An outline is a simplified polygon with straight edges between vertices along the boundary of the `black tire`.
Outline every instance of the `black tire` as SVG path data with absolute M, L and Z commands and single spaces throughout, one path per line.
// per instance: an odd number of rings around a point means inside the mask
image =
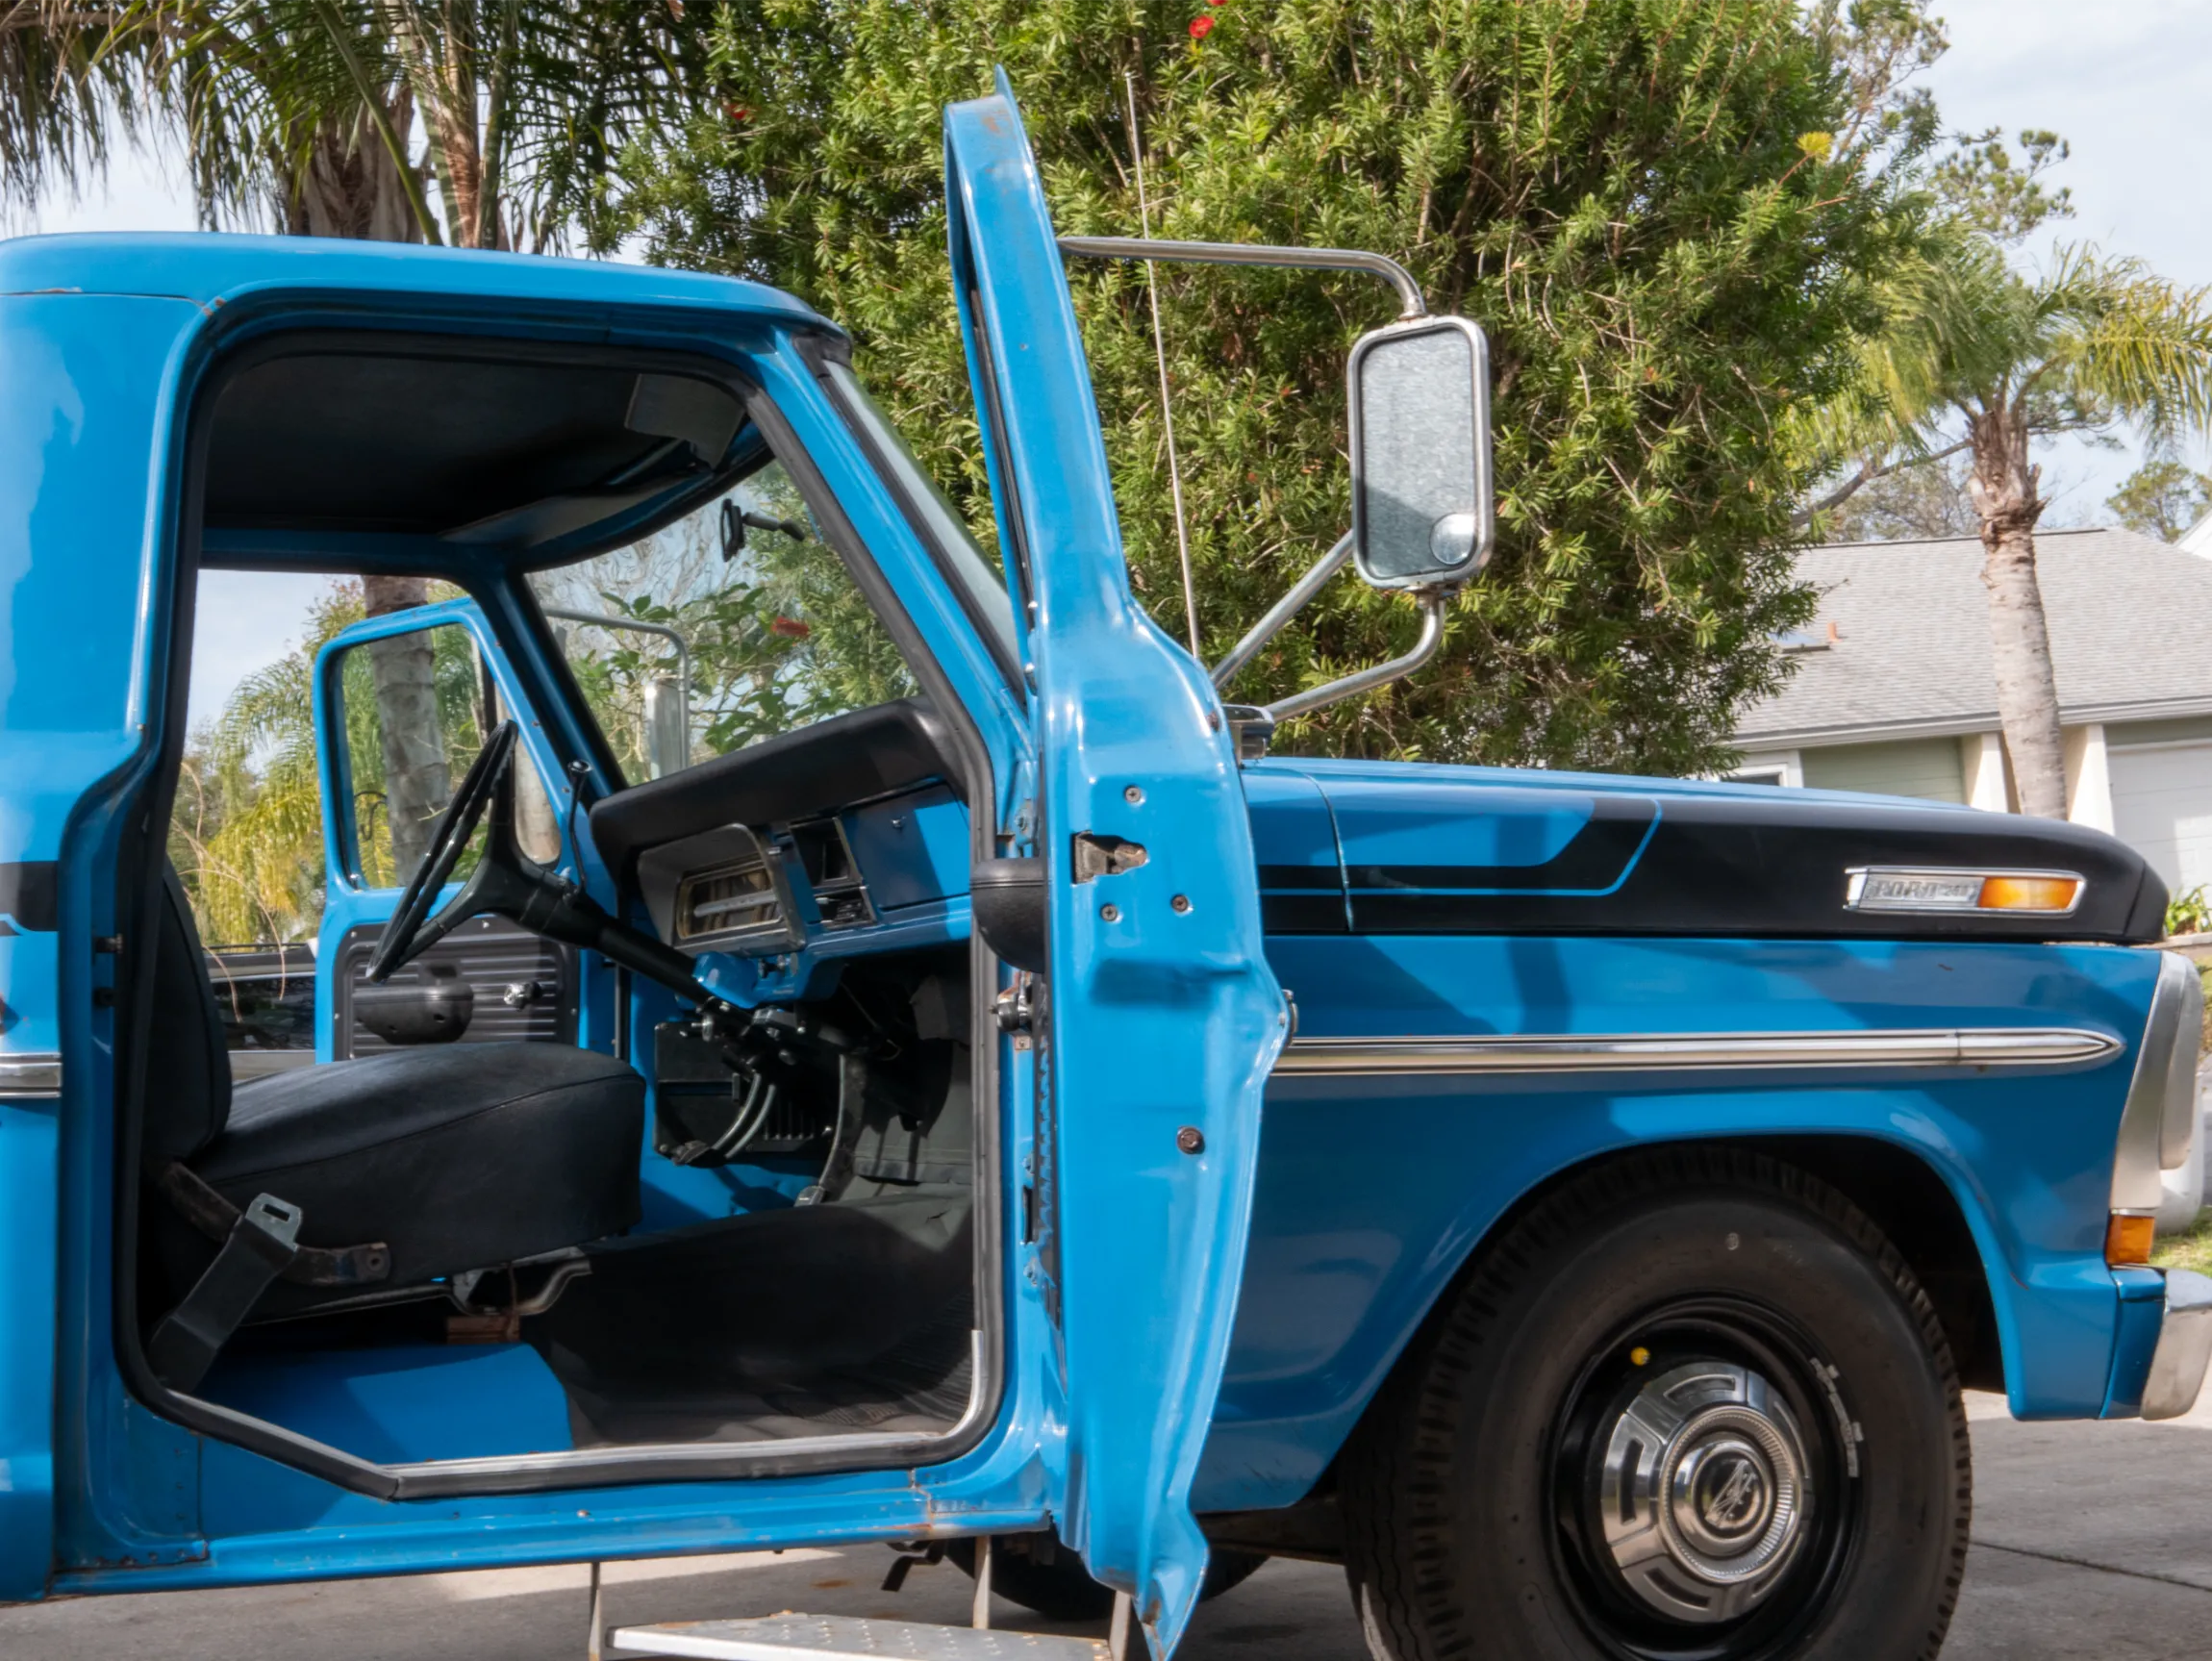
M 993 1554 L 993 1592 L 1049 1620 L 1072 1622 L 1103 1620 L 1111 1615 L 1114 1593 L 1090 1575 L 1078 1555 L 1053 1539 L 1048 1559 L 1033 1551 L 1016 1550 L 1013 1539 L 1001 1539 Z M 1217 1548 L 1211 1551 L 1199 1600 L 1209 1600 L 1240 1585 L 1268 1561 L 1264 1555 Z M 972 1577 L 975 1572 L 975 1547 L 972 1539 L 958 1539 L 947 1545 L 946 1556 Z M 1026 1535 L 1023 1542 L 1040 1538 Z
M 1398 1367 L 1345 1450 L 1343 1490 L 1349 1584 L 1374 1661 L 1933 1661 L 1955 1606 L 1969 1541 L 1972 1485 L 1968 1436 L 1953 1361 L 1933 1308 L 1908 1267 L 1868 1218 L 1829 1186 L 1781 1163 L 1737 1150 L 1685 1147 L 1642 1153 L 1571 1181 L 1540 1202 L 1478 1257 Z

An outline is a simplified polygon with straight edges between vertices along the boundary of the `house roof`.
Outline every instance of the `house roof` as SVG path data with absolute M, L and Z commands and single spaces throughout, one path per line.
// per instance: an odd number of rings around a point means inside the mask
M 1979 576 L 1984 552 L 1977 537 L 1928 541 L 1836 544 L 1808 549 L 1798 558 L 1798 572 L 1822 592 L 1812 639 L 1835 632 L 1826 647 L 1796 653 L 1797 671 L 1778 693 L 1751 708 L 1737 726 L 1737 743 L 1749 748 L 1989 730 L 1997 724 L 1987 596 Z M 2103 528 L 2038 534 L 2037 559 L 2063 718 L 2071 722 L 2212 714 L 2212 562 L 2134 532 Z

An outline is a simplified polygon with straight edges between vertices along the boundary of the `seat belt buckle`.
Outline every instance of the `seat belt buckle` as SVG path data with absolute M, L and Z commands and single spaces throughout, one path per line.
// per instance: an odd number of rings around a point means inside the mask
M 219 1352 L 266 1290 L 299 1255 L 298 1236 L 304 1215 L 302 1208 L 265 1193 L 258 1195 L 241 1213 L 216 1255 L 183 1301 L 159 1323 L 147 1345 L 147 1357 L 158 1376 L 173 1390 L 189 1393 L 202 1381 Z
M 296 1253 L 298 1233 L 305 1215 L 301 1208 L 268 1194 L 260 1194 L 249 1205 L 241 1216 L 240 1226 L 251 1225 L 266 1234 L 274 1244 L 286 1250 L 288 1260 Z

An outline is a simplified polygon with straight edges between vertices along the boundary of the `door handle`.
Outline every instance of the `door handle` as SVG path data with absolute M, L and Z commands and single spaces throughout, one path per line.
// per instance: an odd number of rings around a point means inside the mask
M 464 1036 L 473 1017 L 475 994 L 468 982 L 454 974 L 415 982 L 356 987 L 353 994 L 354 1021 L 390 1044 L 402 1045 L 452 1043 Z

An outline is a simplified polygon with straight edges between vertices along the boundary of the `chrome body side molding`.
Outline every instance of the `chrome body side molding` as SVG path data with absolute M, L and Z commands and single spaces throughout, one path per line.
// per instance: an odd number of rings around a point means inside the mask
M 58 1096 L 62 1088 L 62 1064 L 60 1054 L 51 1052 L 21 1052 L 13 1054 L 0 1054 L 0 1099 Z
M 1276 1064 L 1275 1074 L 1333 1074 L 1510 1075 L 1538 1073 L 1829 1069 L 1922 1069 L 2082 1066 L 2108 1060 L 2124 1048 L 2116 1037 L 2088 1029 L 2025 1027 L 1792 1032 L 1345 1038 L 1295 1038 Z

